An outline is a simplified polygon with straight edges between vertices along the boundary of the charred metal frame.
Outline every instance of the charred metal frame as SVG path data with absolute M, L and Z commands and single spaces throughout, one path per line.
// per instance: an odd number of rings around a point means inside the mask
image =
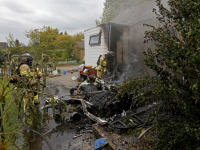
M 87 117 L 96 122 L 100 124 L 101 125 L 103 125 L 107 123 L 107 121 L 98 117 L 97 117 L 94 115 L 88 112 L 87 107 L 90 107 L 92 104 L 82 99 L 76 98 L 71 98 L 69 97 L 68 99 L 64 99 L 62 97 L 58 98 L 57 97 L 57 102 L 55 103 L 55 107 L 60 105 L 59 104 L 60 102 L 64 103 L 62 102 L 68 102 L 69 104 L 69 101 L 79 101 L 81 103 L 83 112 Z M 51 104 L 47 104 L 43 106 L 42 109 L 47 109 L 52 107 Z M 47 103 L 49 103 L 48 101 Z

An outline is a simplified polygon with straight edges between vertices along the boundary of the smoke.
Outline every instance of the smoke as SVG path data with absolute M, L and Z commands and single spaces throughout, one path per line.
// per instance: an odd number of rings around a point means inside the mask
M 122 53 L 123 53 L 121 57 L 123 57 L 123 63 L 122 67 L 119 67 L 120 77 L 118 77 L 118 79 L 113 82 L 118 83 L 122 82 L 128 77 L 136 78 L 147 75 L 154 75 L 153 71 L 145 65 L 144 60 L 145 58 L 143 54 L 143 51 L 146 51 L 148 48 L 155 49 L 155 45 L 153 42 L 148 44 L 144 43 L 144 32 L 149 29 L 141 25 L 137 25 L 135 26 L 129 27 L 129 30 L 125 29 L 123 33 L 118 39 L 116 42 L 122 41 L 121 42 L 123 43 Z M 119 50 L 119 49 L 120 48 L 116 49 Z M 116 53 L 119 54 L 119 52 Z
M 155 0 L 148 2 L 149 0 L 144 1 L 148 3 L 143 4 L 139 3 L 130 3 L 134 1 L 130 0 L 127 0 L 128 4 L 129 5 L 125 5 L 121 8 L 125 9 L 123 8 L 126 6 L 130 7 L 127 9 L 120 12 L 122 13 L 117 17 L 110 21 L 111 24 L 112 22 L 112 33 L 111 40 L 112 38 L 111 46 L 110 50 L 113 50 L 116 54 L 116 62 L 124 65 L 120 66 L 122 67 L 119 67 L 120 72 L 120 76 L 116 82 L 123 82 L 124 79 L 129 76 L 129 77 L 136 78 L 147 75 L 155 75 L 155 73 L 149 68 L 145 65 L 144 60 L 145 58 L 143 54 L 143 51 L 147 51 L 148 48 L 151 48 L 154 52 L 155 46 L 154 42 L 148 43 L 144 43 L 145 30 L 146 31 L 152 30 L 152 28 L 149 28 L 145 26 L 143 26 L 144 22 L 146 24 L 150 24 L 156 27 L 159 27 L 160 25 L 157 19 L 156 20 L 156 15 L 152 12 L 153 8 L 157 8 L 155 1 Z M 167 0 L 164 0 L 164 6 L 167 6 Z M 141 4 L 141 6 L 133 7 L 137 5 L 138 5 Z

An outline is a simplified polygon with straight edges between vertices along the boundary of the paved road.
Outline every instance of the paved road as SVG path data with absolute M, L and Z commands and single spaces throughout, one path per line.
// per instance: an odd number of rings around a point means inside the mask
M 64 86 L 67 88 L 72 88 L 76 86 L 79 82 L 76 80 L 73 81 L 72 78 L 73 76 L 77 77 L 78 73 L 77 71 L 72 73 L 70 73 L 70 70 L 77 70 L 79 65 L 72 65 L 70 66 L 63 66 L 57 67 L 57 69 L 61 69 L 61 76 L 51 77 L 47 77 L 47 84 L 53 85 Z M 64 76 L 63 71 L 67 71 L 67 72 Z
M 55 122 L 53 118 L 53 113 L 51 109 L 49 109 L 48 113 L 50 117 L 50 119 L 48 124 L 43 126 L 40 132 L 44 135 L 47 140 L 51 143 L 52 147 L 56 150 L 93 150 L 94 148 L 94 141 L 96 140 L 93 134 L 86 133 L 79 137 L 75 139 L 72 138 L 76 135 L 77 129 L 81 126 L 85 126 L 85 122 L 75 122 L 67 121 L 67 119 L 63 122 L 61 123 Z M 79 65 L 74 65 L 72 66 L 65 66 L 57 67 L 57 69 L 61 69 L 62 74 L 61 76 L 51 77 L 47 77 L 47 86 L 44 90 L 43 92 L 46 93 L 51 94 L 55 96 L 70 95 L 69 90 L 70 88 L 74 87 L 79 83 L 77 80 L 73 81 L 72 78 L 73 76 L 77 76 L 78 72 L 74 72 L 72 75 L 69 70 L 77 70 Z M 49 149 L 49 147 L 45 141 L 42 138 L 38 137 L 35 142 L 31 143 L 31 146 L 30 144 L 31 149 L 29 150 L 34 150 L 36 149 L 41 150 L 45 150 Z M 45 102 L 44 101 L 45 96 L 41 98 L 41 104 Z M 63 74 L 63 71 L 67 71 L 66 75 Z

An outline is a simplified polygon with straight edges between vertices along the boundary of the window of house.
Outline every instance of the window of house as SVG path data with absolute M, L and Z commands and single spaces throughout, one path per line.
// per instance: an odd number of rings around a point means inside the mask
M 102 42 L 100 41 L 101 37 L 101 34 L 96 34 L 98 35 L 94 35 L 90 36 L 89 46 L 90 45 L 98 45 Z

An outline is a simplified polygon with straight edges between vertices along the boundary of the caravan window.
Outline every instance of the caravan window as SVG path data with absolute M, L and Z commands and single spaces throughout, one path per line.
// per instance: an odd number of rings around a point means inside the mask
M 102 34 L 99 34 L 91 36 L 90 37 L 89 45 L 99 45 L 100 44 L 100 40 L 101 36 L 100 35 Z

